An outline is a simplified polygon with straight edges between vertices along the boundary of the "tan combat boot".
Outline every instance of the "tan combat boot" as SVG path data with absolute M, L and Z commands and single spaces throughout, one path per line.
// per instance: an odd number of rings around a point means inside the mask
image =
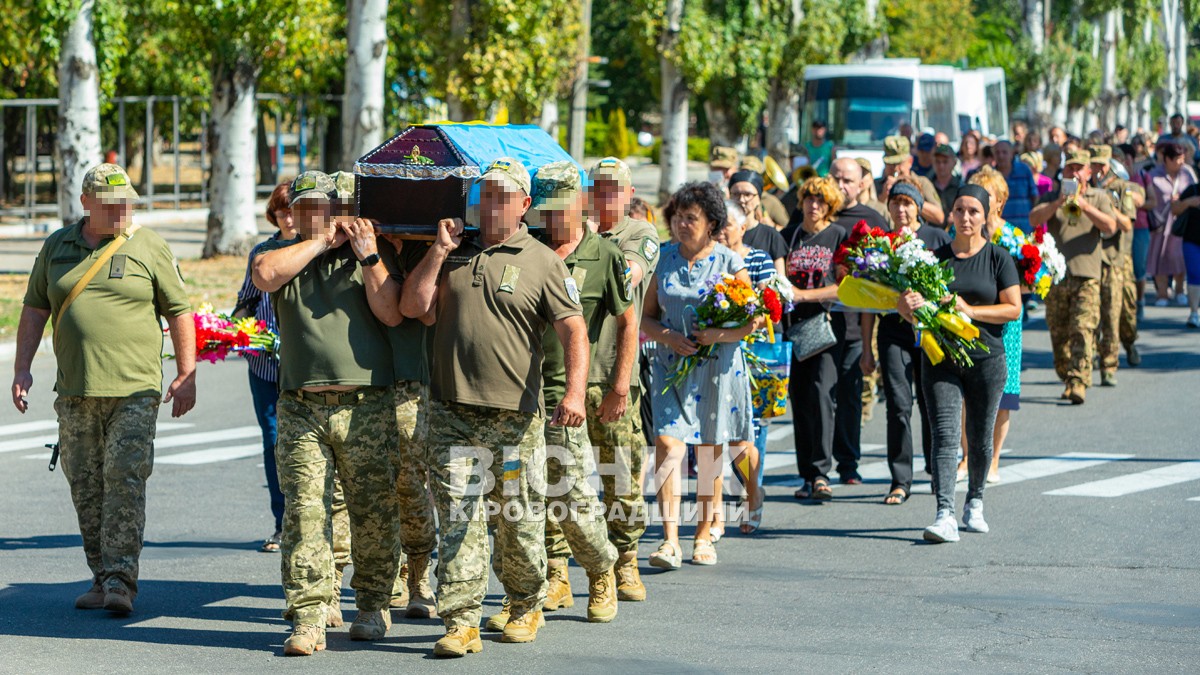
M 84 610 L 99 609 L 104 608 L 105 592 L 99 582 L 94 582 L 89 590 L 75 599 L 75 608 Z
M 427 619 L 436 618 L 436 597 L 429 583 L 429 554 L 418 556 L 410 556 L 408 564 L 407 588 L 408 602 L 405 614 L 406 618 Z
M 394 586 L 394 593 L 389 602 L 390 609 L 405 609 L 409 605 L 410 599 L 410 568 L 407 561 L 400 566 L 400 568 Z
M 622 601 L 644 601 L 646 597 L 646 590 L 640 576 L 636 550 L 621 553 L 615 568 L 615 574 L 617 581 L 617 598 Z
M 574 601 L 568 575 L 568 559 L 549 559 L 547 579 L 548 585 L 544 607 L 544 611 L 553 611 L 563 608 L 570 608 L 574 606 Z
M 340 605 L 344 569 L 335 567 L 335 573 L 332 600 L 327 609 L 326 626 L 333 627 L 340 627 L 344 624 L 344 620 Z
M 433 655 L 439 657 L 461 657 L 468 653 L 478 653 L 482 651 L 482 644 L 478 627 L 456 626 L 448 629 L 444 637 L 436 642 L 433 649 Z
M 365 611 L 359 610 L 349 632 L 350 640 L 361 641 L 371 641 L 383 638 L 391 626 L 390 612 L 386 610 L 377 610 Z
M 324 649 L 326 645 L 325 629 L 319 626 L 311 624 L 297 624 L 294 628 L 292 634 L 284 643 L 284 654 L 288 656 L 307 656 Z
M 1077 381 L 1072 381 L 1068 389 L 1068 397 L 1073 405 L 1080 405 L 1085 403 L 1086 389 L 1083 384 Z
M 618 611 L 618 600 L 616 592 L 616 580 L 614 570 L 610 569 L 599 575 L 594 576 L 589 573 L 589 597 L 587 613 L 589 622 L 602 623 L 607 623 L 615 619 Z
M 500 642 L 509 643 L 529 643 L 535 641 L 539 627 L 544 627 L 545 623 L 542 611 L 527 611 L 512 619 L 504 627 Z
M 498 632 L 503 631 L 509 621 L 511 608 L 509 598 L 504 596 L 501 609 L 497 614 L 490 616 L 485 624 L 485 629 L 489 631 Z
M 103 600 L 103 607 L 104 609 L 117 614 L 128 614 L 132 612 L 134 595 L 123 583 L 118 582 L 111 585 L 106 591 Z

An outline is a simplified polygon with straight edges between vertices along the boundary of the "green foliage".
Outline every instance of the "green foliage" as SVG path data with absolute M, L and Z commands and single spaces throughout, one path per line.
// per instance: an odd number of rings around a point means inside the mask
M 0 13 L 0 97 L 56 97 L 58 84 L 57 69 L 62 42 L 80 7 L 80 0 L 11 0 Z M 107 98 L 112 96 L 128 50 L 126 21 L 127 5 L 120 0 L 95 0 L 93 19 L 93 39 L 96 48 L 101 97 Z
M 619 108 L 609 113 L 603 152 L 604 156 L 612 156 L 623 159 L 630 154 L 632 144 L 624 112 Z
M 927 63 L 958 64 L 967 54 L 969 41 L 965 39 L 955 39 L 951 36 L 968 36 L 974 34 L 976 18 L 970 0 L 888 0 L 880 5 L 888 24 L 889 46 L 888 56 L 918 58 Z
M 608 79 L 611 87 L 589 91 L 589 108 L 599 108 L 607 113 L 620 108 L 626 114 L 633 128 L 640 128 L 645 113 L 657 111 L 659 92 L 658 62 L 653 49 L 639 43 L 637 30 L 626 2 L 594 2 L 591 30 L 592 53 L 609 59 L 607 64 L 590 66 L 592 77 Z
M 1100 92 L 1103 68 L 1101 60 L 1092 56 L 1093 36 L 1091 32 L 1086 30 L 1077 31 L 1071 63 L 1071 86 L 1068 105 L 1073 109 L 1084 106 L 1099 96 Z
M 689 137 L 687 145 L 687 157 L 688 161 L 697 162 L 706 162 L 710 159 L 711 144 L 708 138 Z M 656 138 L 654 143 L 649 150 L 649 156 L 651 163 L 660 164 L 662 143 L 661 138 Z
M 1021 31 L 1019 9 L 1000 6 L 993 11 L 984 11 L 978 14 L 976 34 L 968 46 L 967 55 L 968 64 L 973 68 L 990 67 L 1002 67 L 1006 74 L 1006 97 L 1010 113 L 1024 102 L 1025 92 L 1036 83 L 1040 75 L 1038 56 L 1034 52 L 1031 39 Z M 1001 5 L 1008 3 L 995 3 Z

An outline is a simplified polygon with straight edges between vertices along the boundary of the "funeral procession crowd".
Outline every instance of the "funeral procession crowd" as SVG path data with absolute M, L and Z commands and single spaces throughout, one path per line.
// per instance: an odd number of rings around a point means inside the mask
M 391 630 L 392 614 L 443 621 L 446 633 L 431 648 L 438 657 L 481 652 L 480 625 L 507 643 L 532 643 L 546 623 L 542 612 L 572 608 L 569 559 L 587 572 L 587 621 L 613 622 L 621 606 L 647 600 L 637 549 L 649 526 L 662 525 L 662 541 L 644 563 L 667 572 L 682 568 L 681 526 L 693 527 L 689 563 L 715 566 L 727 522 L 748 537 L 763 529 L 763 471 L 769 419 L 791 409 L 800 500 L 830 501 L 833 481 L 859 484 L 860 431 L 880 391 L 886 407 L 887 505 L 903 506 L 912 493 L 915 455 L 922 454 L 937 507 L 923 540 L 958 543 L 961 532 L 985 533 L 984 488 L 1002 479 L 998 459 L 1020 401 L 1023 324 L 1042 297 L 1063 399 L 1084 405 L 1094 383 L 1115 387 L 1122 349 L 1128 366 L 1138 366 L 1137 327 L 1150 278 L 1157 305 L 1189 305 L 1188 327 L 1200 326 L 1200 185 L 1192 165 L 1200 153 L 1179 116 L 1157 140 L 1121 128 L 1080 140 L 1052 127 L 1045 142 L 1019 122 L 1005 140 L 968 133 L 956 150 L 943 133 L 916 133 L 904 124 L 886 139 L 881 179 L 865 161 L 838 156 L 819 121 L 796 153 L 790 190 L 754 155 L 714 146 L 708 181 L 685 183 L 658 211 L 635 197 L 630 166 L 611 156 L 582 169 L 569 160 L 529 166 L 514 157 L 495 158 L 477 172 L 478 212 L 448 213 L 423 238 L 391 233 L 357 211 L 355 174 L 306 171 L 271 192 L 265 217 L 278 231 L 252 249 L 232 319 L 278 336 L 271 348 L 244 351 L 276 530 L 261 550 L 280 553 L 287 655 L 309 655 L 326 647 L 326 628 L 342 626 L 343 572 L 353 564 L 353 640 L 380 640 Z M 211 329 L 190 304 L 174 254 L 160 235 L 133 222 L 135 191 L 122 167 L 102 163 L 83 178 L 84 219 L 49 235 L 33 266 L 20 319 L 12 399 L 25 413 L 37 346 L 52 321 L 61 466 L 69 484 L 92 582 L 74 605 L 126 615 L 134 610 L 159 406 L 180 417 L 196 406 L 196 362 Z M 945 299 L 902 288 L 878 311 L 842 303 L 838 283 L 871 266 L 847 253 L 867 237 L 915 242 L 931 269 L 951 272 Z M 924 311 L 944 301 L 976 337 L 959 358 L 939 358 Z M 1003 241 L 1036 235 L 1056 242 L 1064 270 L 1054 281 L 1028 273 Z M 506 594 L 497 615 L 481 615 L 491 572 Z M 783 346 L 774 389 L 754 375 Z M 174 347 L 174 376 L 163 392 L 163 341 Z M 740 485 L 723 484 L 729 465 Z

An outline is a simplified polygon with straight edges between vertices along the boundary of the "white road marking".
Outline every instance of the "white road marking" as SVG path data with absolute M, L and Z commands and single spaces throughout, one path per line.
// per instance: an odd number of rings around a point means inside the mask
M 1001 467 L 1002 484 L 1011 484 L 1098 466 L 1109 462 L 1129 459 L 1135 456 L 1131 454 L 1117 454 L 1073 452 L 1052 457 L 1035 459 Z
M 41 449 L 47 444 L 52 444 L 58 442 L 58 434 L 45 435 L 0 442 L 0 453 Z M 157 430 L 160 432 L 177 430 L 193 426 L 193 424 L 164 422 L 157 425 Z M 162 442 L 168 439 L 156 440 L 156 447 L 162 447 Z M 56 421 L 53 427 L 57 427 Z M 257 433 L 258 427 L 254 427 Z
M 1200 461 L 1189 461 L 1136 473 L 1132 473 L 1108 479 L 1100 480 L 1046 492 L 1044 494 L 1058 496 L 1083 496 L 1112 498 L 1200 479 Z
M 57 420 L 39 420 L 41 421 L 26 422 L 11 424 L 0 428 L 0 437 L 15 436 L 34 432 L 45 431 L 57 428 L 58 424 Z
M 156 456 L 155 464 L 184 465 L 189 466 L 261 456 L 263 449 L 261 441 L 260 443 L 238 446 L 216 447 L 162 456 Z

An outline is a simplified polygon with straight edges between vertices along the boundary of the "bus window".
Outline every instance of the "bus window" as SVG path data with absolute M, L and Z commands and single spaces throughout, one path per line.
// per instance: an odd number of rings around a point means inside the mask
M 955 112 L 953 86 L 952 82 L 927 81 L 921 81 L 921 91 L 925 112 L 925 124 L 937 131 L 951 133 L 955 125 Z
M 988 119 L 988 136 L 1005 136 L 1008 132 L 1004 123 L 1006 116 L 1004 109 L 1003 82 L 994 82 L 986 85 L 985 90 L 986 111 Z
M 858 147 L 879 145 L 886 136 L 896 134 L 901 124 L 912 121 L 912 80 L 871 76 L 851 76 L 810 80 L 806 84 L 801 141 L 809 141 L 811 121 L 820 120 L 827 124 L 827 138 L 840 147 Z

